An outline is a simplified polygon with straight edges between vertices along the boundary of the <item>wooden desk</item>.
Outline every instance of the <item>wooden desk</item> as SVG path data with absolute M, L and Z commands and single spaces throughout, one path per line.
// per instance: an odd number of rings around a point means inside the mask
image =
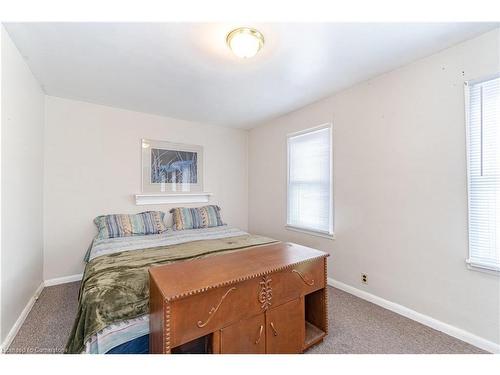
M 299 353 L 322 340 L 328 331 L 326 282 L 327 272 L 326 253 L 299 245 L 288 243 L 275 243 L 236 252 L 154 267 L 149 270 L 150 278 L 150 353 L 206 352 L 211 353 Z

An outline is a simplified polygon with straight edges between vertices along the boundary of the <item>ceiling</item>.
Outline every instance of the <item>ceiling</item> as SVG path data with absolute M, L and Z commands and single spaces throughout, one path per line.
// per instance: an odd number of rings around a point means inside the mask
M 212 23 L 6 23 L 5 27 L 47 94 L 62 97 L 199 122 L 244 128 L 255 126 L 261 122 L 297 109 L 347 87 L 426 56 L 497 27 L 494 23 L 275 23 L 243 25 Z M 253 26 L 264 34 L 265 46 L 253 59 L 241 60 L 234 56 L 225 43 L 226 34 L 237 26 Z

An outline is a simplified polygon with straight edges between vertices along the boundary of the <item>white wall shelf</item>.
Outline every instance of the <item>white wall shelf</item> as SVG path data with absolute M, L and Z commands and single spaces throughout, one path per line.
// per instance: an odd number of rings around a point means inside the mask
M 193 193 L 153 194 L 136 194 L 135 197 L 136 205 L 145 205 L 162 204 L 185 203 L 207 203 L 212 193 L 201 192 L 203 193 Z

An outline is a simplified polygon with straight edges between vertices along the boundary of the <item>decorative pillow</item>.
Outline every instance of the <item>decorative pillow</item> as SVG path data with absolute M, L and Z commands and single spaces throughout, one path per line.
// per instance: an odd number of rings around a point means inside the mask
M 215 205 L 206 206 L 195 208 L 190 208 L 180 207 L 171 209 L 170 213 L 172 213 L 173 223 L 173 229 L 176 230 L 195 229 L 213 227 L 225 225 L 222 221 L 220 213 L 220 207 Z
M 157 234 L 165 232 L 167 228 L 164 222 L 165 213 L 158 211 L 148 211 L 137 214 L 129 215 L 125 214 L 103 215 L 99 216 L 94 219 L 94 222 L 97 227 L 99 232 L 97 238 L 101 239 L 139 235 Z

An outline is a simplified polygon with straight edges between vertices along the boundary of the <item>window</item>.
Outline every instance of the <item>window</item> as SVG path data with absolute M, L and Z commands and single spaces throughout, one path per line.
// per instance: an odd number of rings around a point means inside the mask
M 500 124 L 500 77 L 498 76 L 492 79 L 466 82 L 465 90 L 466 98 L 466 119 L 467 143 L 469 230 L 469 257 L 466 262 L 471 266 L 500 272 Z
M 287 141 L 288 154 L 287 227 L 293 229 L 302 230 L 328 236 L 333 236 L 332 171 L 332 153 L 331 149 L 332 141 L 332 132 L 331 125 L 329 124 L 302 132 L 289 135 Z

